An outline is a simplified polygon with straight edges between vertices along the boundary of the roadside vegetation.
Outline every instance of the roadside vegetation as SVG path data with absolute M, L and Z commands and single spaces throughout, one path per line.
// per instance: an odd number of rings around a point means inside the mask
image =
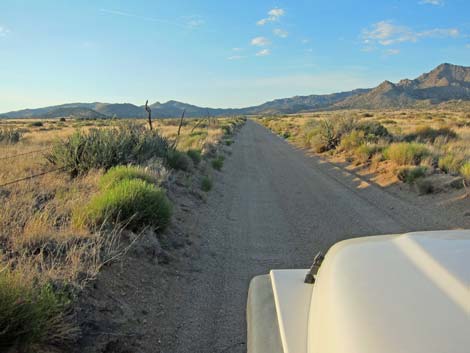
M 173 206 L 166 193 L 173 176 L 182 174 L 195 180 L 196 188 L 208 193 L 212 186 L 212 162 L 221 160 L 218 154 L 221 147 L 234 139 L 233 135 L 244 122 L 244 118 L 222 118 L 218 119 L 186 119 L 181 123 L 180 119 L 154 120 L 154 130 L 149 130 L 144 120 L 125 121 L 112 119 L 94 120 L 59 119 L 55 120 L 0 120 L 0 201 L 2 205 L 0 216 L 0 351 L 17 352 L 34 352 L 64 350 L 77 339 L 80 333 L 74 321 L 73 304 L 79 293 L 99 272 L 103 266 L 117 260 L 142 236 L 156 236 L 171 223 Z
M 421 194 L 431 193 L 446 187 L 468 189 L 470 182 L 470 117 L 467 113 L 457 112 L 388 111 L 380 112 L 346 111 L 319 113 L 302 116 L 264 117 L 257 120 L 280 136 L 301 147 L 326 156 L 339 162 L 343 160 L 375 174 L 383 183 L 403 182 L 415 186 L 417 191 Z

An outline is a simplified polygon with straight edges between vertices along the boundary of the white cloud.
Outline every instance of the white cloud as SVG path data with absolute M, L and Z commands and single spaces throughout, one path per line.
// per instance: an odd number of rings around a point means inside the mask
M 237 52 L 243 51 L 243 48 L 238 47 L 234 47 L 233 49 L 232 47 L 232 51 Z
M 243 59 L 246 57 L 244 56 L 238 55 L 235 55 L 228 57 L 227 60 L 232 60 L 230 61 Z
M 311 42 L 311 40 L 306 38 L 307 39 L 302 39 L 301 42 L 303 44 L 307 44 Z
M 7 37 L 5 36 L 9 35 L 10 31 L 8 28 L 1 26 L 0 27 L 0 37 Z
M 371 28 L 363 30 L 362 36 L 364 44 L 369 46 L 372 44 L 377 43 L 384 46 L 406 42 L 415 42 L 422 38 L 439 37 L 458 37 L 460 34 L 459 30 L 455 28 L 438 28 L 422 31 L 415 31 L 409 27 L 406 26 L 396 25 L 390 21 L 380 21 L 380 22 L 373 24 Z
M 470 44 L 466 44 L 466 48 L 469 49 L 470 49 Z
M 205 24 L 205 20 L 200 16 L 196 15 L 191 15 L 193 16 L 185 16 L 181 18 L 185 21 L 187 27 L 193 29 L 198 28 L 204 25 Z
M 287 38 L 288 36 L 288 32 L 284 30 L 277 28 L 279 29 L 274 29 L 273 31 L 274 35 L 275 35 L 281 38 Z
M 285 11 L 283 9 L 279 8 L 273 8 L 275 9 L 271 9 L 268 13 L 268 17 L 262 19 L 257 22 L 258 25 L 264 25 L 270 22 L 275 22 L 279 20 L 279 18 L 285 15 Z
M 266 46 L 270 44 L 269 40 L 267 38 L 263 37 L 256 37 L 251 40 L 251 44 L 255 46 Z
M 400 50 L 398 49 L 388 49 L 385 51 L 385 55 L 392 56 L 392 55 L 396 55 L 400 54 Z
M 271 54 L 271 51 L 268 49 L 263 49 L 259 51 L 256 54 L 256 56 L 267 56 Z
M 423 5 L 427 4 L 436 6 L 443 5 L 444 5 L 444 1 L 442 0 L 423 0 L 418 3 L 420 4 L 425 4 Z

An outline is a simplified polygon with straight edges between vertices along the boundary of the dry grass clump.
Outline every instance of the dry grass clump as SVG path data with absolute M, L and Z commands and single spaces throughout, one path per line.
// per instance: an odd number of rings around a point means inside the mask
M 429 155 L 429 151 L 427 147 L 423 144 L 415 143 L 409 143 L 403 142 L 401 143 L 396 143 L 392 144 L 384 150 L 384 157 L 390 160 L 400 166 L 407 165 L 419 165 L 422 159 L 428 155 Z

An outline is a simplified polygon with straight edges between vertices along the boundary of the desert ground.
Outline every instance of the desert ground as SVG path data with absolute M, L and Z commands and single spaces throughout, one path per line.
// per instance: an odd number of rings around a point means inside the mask
M 251 278 L 275 268 L 306 268 L 319 250 L 325 251 L 335 242 L 353 237 L 421 230 L 466 228 L 470 226 L 470 200 L 466 195 L 465 165 L 469 160 L 470 119 L 465 113 L 432 111 L 343 111 L 279 117 L 255 117 L 251 119 L 213 119 L 185 120 L 178 139 L 179 118 L 154 122 L 158 135 L 134 128 L 149 139 L 140 144 L 151 151 L 149 159 L 131 161 L 133 167 L 117 173 L 95 161 L 84 160 L 83 146 L 72 139 L 78 128 L 87 137 L 85 145 L 106 149 L 91 131 L 120 129 L 123 122 L 118 120 L 52 120 L 48 121 L 20 120 L 2 122 L 1 131 L 19 131 L 19 141 L 5 141 L 0 148 L 0 185 L 2 206 L 1 223 L 3 268 L 0 289 L 22 315 L 18 320 L 18 328 L 27 320 L 38 322 L 36 334 L 26 336 L 29 349 L 86 352 L 245 352 L 245 307 L 248 284 Z M 118 189 L 108 184 L 122 182 L 123 173 L 156 189 L 161 203 L 163 192 L 172 210 L 172 217 L 163 224 L 164 216 L 145 219 L 125 218 L 119 213 L 109 217 L 97 217 L 100 203 L 114 201 Z M 161 149 L 161 137 L 178 151 L 153 158 Z M 28 312 L 28 303 L 43 303 L 43 312 Z M 18 345 L 13 331 L 9 349 Z M 16 180 L 47 172 L 40 176 L 12 183 Z M 115 161 L 106 154 L 102 159 Z

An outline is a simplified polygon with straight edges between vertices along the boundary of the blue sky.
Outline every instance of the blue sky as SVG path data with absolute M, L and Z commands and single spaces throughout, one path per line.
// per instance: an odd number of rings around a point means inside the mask
M 204 106 L 219 107 L 238 107 L 258 104 L 271 99 L 297 95 L 320 94 L 374 86 L 386 79 L 394 81 L 404 78 L 413 78 L 443 62 L 470 66 L 470 2 L 466 0 L 366 0 L 229 1 L 213 0 L 132 1 L 90 0 L 86 1 L 30 0 L 1 0 L 0 5 L 0 111 L 80 101 L 129 102 L 141 105 L 148 99 L 153 102 L 173 99 Z

